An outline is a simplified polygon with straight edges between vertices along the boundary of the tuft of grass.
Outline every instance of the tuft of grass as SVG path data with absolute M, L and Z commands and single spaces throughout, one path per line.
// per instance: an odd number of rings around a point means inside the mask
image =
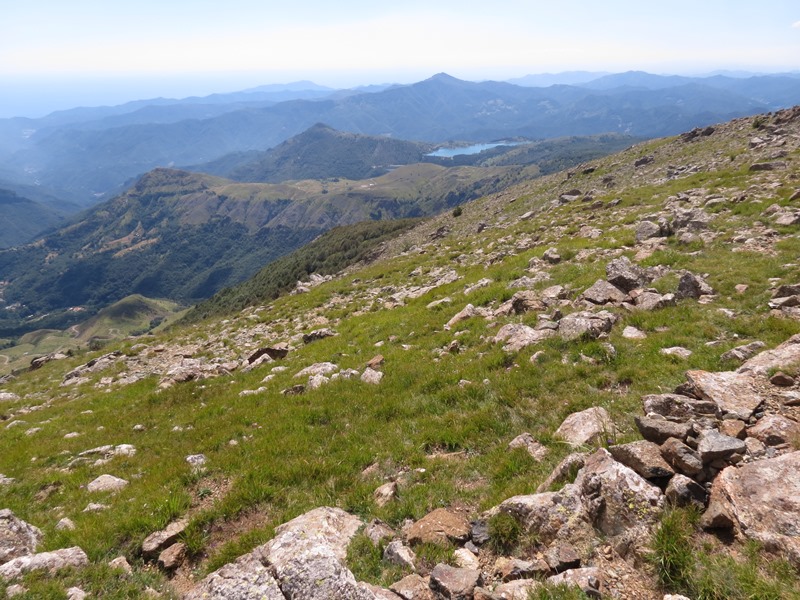
M 503 512 L 500 512 L 490 518 L 488 522 L 489 542 L 493 550 L 499 554 L 506 554 L 512 552 L 519 542 L 523 532 L 522 526 L 513 516 Z

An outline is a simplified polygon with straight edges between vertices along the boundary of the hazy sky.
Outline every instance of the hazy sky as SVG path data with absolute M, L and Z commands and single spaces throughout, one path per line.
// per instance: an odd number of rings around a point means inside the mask
M 177 96 L 227 91 L 262 84 L 307 79 L 335 87 L 384 82 L 411 82 L 442 71 L 466 79 L 504 79 L 534 73 L 580 70 L 620 71 L 638 69 L 659 73 L 697 73 L 720 69 L 779 71 L 800 69 L 800 2 L 796 0 L 672 0 L 664 3 L 633 0 L 578 1 L 498 0 L 408 0 L 385 2 L 378 0 L 280 0 L 0 0 L 0 116 L 27 94 L 29 112 L 36 112 L 36 102 L 66 102 L 73 97 L 126 99 L 150 96 Z

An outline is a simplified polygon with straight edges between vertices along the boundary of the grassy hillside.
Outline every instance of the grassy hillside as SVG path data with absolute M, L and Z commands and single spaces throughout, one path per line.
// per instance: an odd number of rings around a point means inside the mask
M 60 598 L 72 584 L 103 598 L 143 597 L 149 586 L 175 599 L 206 574 L 270 539 L 278 525 L 316 506 L 337 506 L 368 521 L 378 517 L 395 530 L 441 506 L 461 509 L 472 520 L 510 496 L 533 493 L 571 448 L 554 433 L 568 414 L 594 406 L 607 408 L 616 427 L 598 442 L 601 446 L 641 439 L 632 417 L 642 415 L 642 395 L 671 391 L 684 382 L 686 369 L 731 370 L 739 365 L 723 353 L 754 340 L 771 349 L 800 331 L 796 313 L 768 306 L 778 285 L 800 282 L 800 224 L 778 218 L 795 210 L 800 172 L 800 111 L 722 124 L 710 132 L 649 142 L 581 166 L 572 176 L 562 173 L 520 183 L 423 222 L 382 245 L 380 256 L 302 294 L 284 295 L 224 317 L 176 327 L 142 344 L 140 338 L 109 347 L 123 353 L 95 371 L 82 371 L 85 380 L 62 386 L 66 373 L 100 354 L 80 354 L 3 385 L 21 398 L 2 403 L 7 425 L 0 427 L 0 472 L 16 481 L 0 488 L 0 503 L 43 530 L 45 550 L 80 545 L 90 556 L 91 566 L 49 578 L 29 574 L 22 580 L 33 598 Z M 687 592 L 694 598 L 799 598 L 797 567 L 758 544 L 702 531 L 688 512 L 666 512 L 658 528 L 661 536 L 628 561 L 603 538 L 580 547 L 621 597 L 661 600 L 665 593 Z M 552 337 L 518 351 L 506 351 L 493 338 L 506 324 L 547 325 L 581 309 L 580 294 L 605 275 L 608 262 L 622 256 L 660 274 L 648 285 L 660 293 L 675 292 L 683 270 L 704 274 L 714 296 L 682 299 L 652 311 L 606 306 L 619 319 L 607 335 L 598 339 Z M 160 571 L 140 554 L 143 538 L 179 517 L 187 517 L 187 562 L 173 574 Z M 347 563 L 358 578 L 387 586 L 407 573 L 382 561 L 365 539 L 351 548 Z M 659 237 L 636 239 L 642 221 L 674 220 L 691 208 L 696 222 Z M 134 444 L 137 453 L 115 456 L 102 463 L 73 461 L 81 451 L 109 444 Z M 521 288 L 552 304 L 520 314 L 499 309 Z M 315 388 L 299 371 L 319 362 L 332 362 L 342 375 Z M 530 432 L 548 451 L 541 461 L 507 446 L 521 432 Z M 106 472 L 131 482 L 117 494 L 88 492 L 86 484 Z M 452 546 L 419 548 L 423 574 L 435 563 L 454 561 Z M 283 360 L 253 366 L 248 359 L 260 348 L 280 343 L 291 348 Z M 360 372 L 379 353 L 383 377 L 377 386 L 343 374 L 350 368 Z M 387 481 L 398 482 L 398 498 L 380 507 L 372 492 Z M 528 559 L 544 551 L 537 539 L 521 539 L 507 535 Z M 122 577 L 106 563 L 122 554 L 133 564 L 133 574 Z M 303 334 L 330 327 L 337 335 L 304 343 Z M 468 304 L 484 312 L 445 327 Z M 177 383 L 175 372 L 191 366 L 204 375 Z M 195 470 L 185 457 L 202 453 L 208 460 Z M 74 520 L 74 530 L 55 528 L 62 516 Z M 678 346 L 691 352 L 684 358 L 661 351 Z M 105 511 L 83 512 L 89 502 L 103 502 Z M 565 287 L 557 298 L 544 292 L 554 284 Z M 303 383 L 304 393 L 284 395 L 282 391 Z M 626 327 L 635 327 L 644 337 L 623 336 Z M 481 556 L 493 561 L 499 552 L 481 549 Z

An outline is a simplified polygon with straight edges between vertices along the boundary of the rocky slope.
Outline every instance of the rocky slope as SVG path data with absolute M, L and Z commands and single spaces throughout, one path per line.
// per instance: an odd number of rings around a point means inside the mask
M 134 339 L 108 353 L 55 360 L 4 384 L 0 503 L 7 508 L 0 590 L 19 585 L 33 594 L 76 587 L 102 597 L 272 598 L 605 598 L 798 598 L 800 415 L 800 276 L 797 202 L 800 197 L 800 108 L 661 139 L 467 204 L 461 215 L 443 214 L 384 244 L 379 255 L 334 277 L 314 277 L 276 301 L 151 338 Z M 53 578 L 22 574 L 31 568 L 54 572 Z

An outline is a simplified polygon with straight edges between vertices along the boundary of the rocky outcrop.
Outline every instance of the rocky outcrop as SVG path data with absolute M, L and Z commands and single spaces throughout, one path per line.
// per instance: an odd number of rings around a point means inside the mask
M 0 566 L 0 579 L 8 581 L 15 579 L 29 572 L 36 571 L 43 571 L 51 575 L 62 569 L 70 567 L 82 567 L 88 565 L 88 558 L 81 548 L 77 547 L 69 548 L 35 554 L 30 554 L 18 557 Z
M 186 597 L 193 600 L 241 598 L 247 600 L 266 597 L 270 600 L 374 600 L 375 596 L 369 589 L 358 584 L 344 563 L 349 542 L 363 524 L 359 519 L 339 509 L 322 507 L 304 514 L 276 528 L 275 536 L 271 541 L 207 577 Z
M 1 509 L 0 514 L 0 565 L 8 562 L 13 559 L 34 553 L 42 537 L 41 531 L 36 527 L 16 517 L 10 509 Z
M 727 515 L 737 533 L 747 538 L 759 541 L 766 549 L 787 556 L 796 566 L 800 565 L 800 452 L 792 452 L 775 458 L 761 460 L 739 466 L 731 466 L 724 469 L 715 480 L 711 492 L 709 510 Z

